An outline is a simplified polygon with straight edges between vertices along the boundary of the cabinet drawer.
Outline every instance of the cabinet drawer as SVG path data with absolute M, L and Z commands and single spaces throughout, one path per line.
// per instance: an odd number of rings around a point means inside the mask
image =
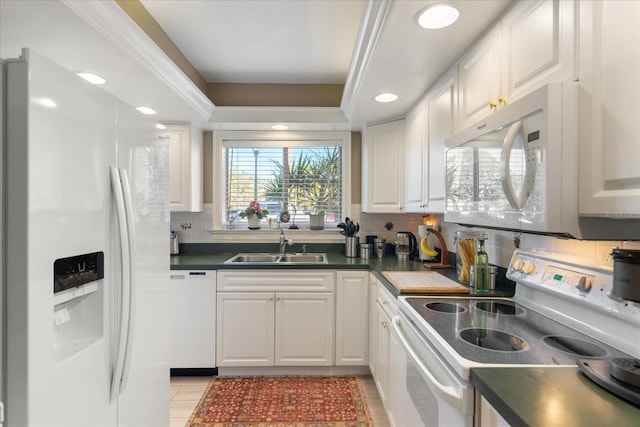
M 335 285 L 335 272 L 323 270 L 297 270 L 277 271 L 269 270 L 247 270 L 243 271 L 219 271 L 217 274 L 218 291 L 274 291 L 333 292 Z
M 382 283 L 378 282 L 377 291 L 377 301 L 380 306 L 388 317 L 391 318 L 397 313 L 397 301 L 385 287 Z

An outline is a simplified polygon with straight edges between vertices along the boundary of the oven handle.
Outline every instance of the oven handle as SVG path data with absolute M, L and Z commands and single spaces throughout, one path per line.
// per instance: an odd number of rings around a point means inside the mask
M 463 397 L 456 393 L 455 388 L 443 384 L 439 382 L 424 363 L 420 359 L 411 346 L 408 340 L 400 328 L 401 318 L 396 314 L 391 321 L 393 330 L 395 331 L 411 359 L 422 372 L 432 385 L 431 389 L 435 393 L 450 405 L 460 411 L 463 409 Z

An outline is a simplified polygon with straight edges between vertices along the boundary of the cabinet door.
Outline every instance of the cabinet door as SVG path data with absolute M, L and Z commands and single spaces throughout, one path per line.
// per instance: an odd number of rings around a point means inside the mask
M 170 205 L 171 211 L 191 211 L 195 212 L 202 211 L 203 153 L 202 133 L 188 125 L 169 125 L 170 145 Z
M 250 293 L 217 293 L 217 356 L 218 366 L 272 366 L 274 362 L 274 330 L 275 314 L 274 305 L 275 301 L 274 293 Z
M 464 55 L 459 64 L 459 86 L 460 90 L 459 107 L 459 124 L 461 128 L 465 128 L 491 113 L 498 105 L 498 99 L 500 95 L 501 69 L 501 40 L 500 25 L 496 25 L 477 45 Z
M 378 330 L 377 325 L 378 321 L 377 304 L 377 289 L 378 283 L 376 278 L 370 272 L 369 277 L 368 317 L 369 321 L 368 329 L 369 367 L 374 380 L 377 375 L 376 362 L 377 364 L 377 334 Z
M 275 364 L 291 366 L 332 365 L 334 349 L 334 314 L 333 293 L 305 293 L 298 292 L 294 293 L 276 293 L 275 344 Z
M 363 179 L 362 183 L 363 205 L 363 211 L 373 213 L 395 213 L 404 212 L 404 197 L 405 176 L 403 172 L 404 166 L 405 120 L 395 121 L 367 127 L 365 131 L 365 140 L 363 148 Z
M 374 380 L 383 405 L 386 405 L 388 385 L 389 351 L 389 331 L 390 321 L 385 312 L 378 303 L 376 306 L 377 319 L 376 324 L 376 349 L 375 362 L 374 362 L 376 374 Z
M 171 368 L 213 368 L 217 366 L 215 358 L 216 314 L 216 283 L 215 270 L 208 275 L 203 272 L 186 272 L 172 271 L 169 289 L 170 341 L 170 348 L 169 359 Z
M 428 167 L 428 176 L 425 190 L 426 212 L 444 212 L 445 196 L 445 140 L 451 136 L 454 130 L 454 126 L 456 102 L 456 69 L 454 68 L 440 80 L 439 84 L 428 95 L 427 107 L 428 115 L 427 131 L 428 159 L 426 163 Z
M 427 104 L 425 100 L 421 98 L 409 112 L 406 117 L 405 153 L 406 163 L 406 187 L 405 191 L 406 197 L 405 201 L 406 207 L 406 212 L 424 212 L 429 175 L 428 164 L 427 123 Z
M 510 102 L 550 82 L 571 81 L 577 79 L 576 64 L 576 14 L 577 2 L 556 0 L 539 0 L 535 1 L 518 2 L 502 21 L 502 86 L 500 95 Z
M 640 218 L 640 95 L 640 18 L 640 1 L 590 1 L 580 3 L 580 78 L 581 82 L 580 139 L 580 189 L 579 214 L 585 216 L 620 218 Z
M 477 414 L 476 416 L 479 420 L 478 427 L 509 427 L 510 425 L 484 397 L 480 395 L 478 391 L 476 391 L 476 403 L 479 399 L 479 409 L 478 407 L 479 417 Z
M 369 313 L 368 309 L 369 299 L 369 275 L 368 271 L 360 272 L 348 272 L 337 272 L 336 295 L 336 365 L 353 365 L 366 366 L 368 362 L 368 331 Z

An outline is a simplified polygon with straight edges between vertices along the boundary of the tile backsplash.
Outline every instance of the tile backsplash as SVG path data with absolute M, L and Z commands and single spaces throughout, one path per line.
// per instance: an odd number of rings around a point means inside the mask
M 581 257 L 588 263 L 596 265 L 607 265 L 603 255 L 610 252 L 611 248 L 640 249 L 640 241 L 587 241 L 567 239 L 561 239 L 553 237 L 521 233 L 520 238 L 520 248 L 527 250 L 538 249 Z M 352 205 L 351 209 L 352 213 L 351 219 L 360 224 L 360 235 L 362 241 L 368 235 L 375 235 L 380 238 L 384 238 L 391 243 L 395 238 L 395 233 L 399 231 L 411 231 L 417 236 L 418 227 L 422 222 L 422 214 L 372 214 L 360 212 L 360 205 Z M 182 243 L 210 243 L 215 241 L 214 237 L 209 231 L 212 227 L 212 204 L 205 204 L 203 212 L 171 212 L 171 229 L 178 232 Z M 513 232 L 499 230 L 483 229 L 488 235 L 486 249 L 490 259 L 490 263 L 504 267 L 508 265 L 515 249 Z M 441 231 L 450 252 L 455 252 L 454 238 L 456 231 L 466 229 L 456 224 L 442 222 L 443 215 L 435 215 L 442 227 Z M 436 237 L 431 235 L 429 242 L 431 247 L 439 247 Z M 390 231 L 384 227 L 389 221 L 394 225 Z M 339 242 L 342 236 L 336 234 L 336 238 Z

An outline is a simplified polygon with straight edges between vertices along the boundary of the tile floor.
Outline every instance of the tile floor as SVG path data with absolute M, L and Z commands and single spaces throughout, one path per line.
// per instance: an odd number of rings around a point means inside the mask
M 185 426 L 204 392 L 211 377 L 171 377 L 170 388 L 171 392 L 170 411 L 170 427 L 181 427 Z M 388 420 L 375 385 L 371 376 L 362 376 L 360 377 L 367 400 L 368 405 L 375 427 L 389 427 Z

